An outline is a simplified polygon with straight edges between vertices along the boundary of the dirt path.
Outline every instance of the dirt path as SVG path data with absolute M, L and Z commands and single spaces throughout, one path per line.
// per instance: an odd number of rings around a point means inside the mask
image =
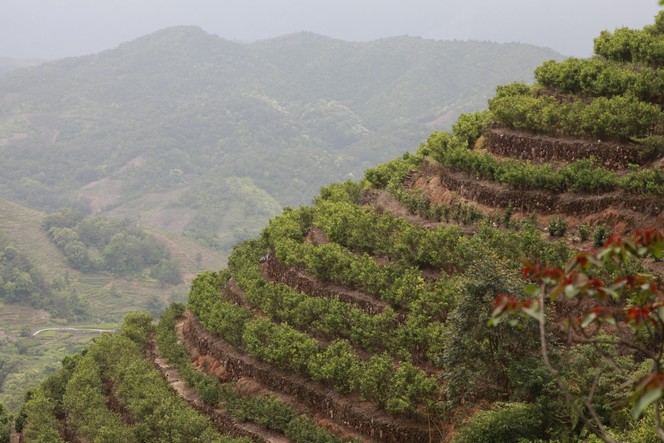
M 282 435 L 269 431 L 258 425 L 251 423 L 241 422 L 231 416 L 223 409 L 216 409 L 204 403 L 196 391 L 187 385 L 176 368 L 170 366 L 166 360 L 159 355 L 158 348 L 154 344 L 152 356 L 154 364 L 169 384 L 173 390 L 193 408 L 207 416 L 212 422 L 215 427 L 220 433 L 237 437 L 247 437 L 256 442 L 281 443 L 291 443 L 291 441 Z M 182 326 L 181 323 L 177 326 L 179 331 L 178 336 L 182 335 L 181 330 Z
M 375 441 L 343 425 L 332 420 L 325 415 L 306 405 L 295 397 L 281 392 L 269 389 L 262 384 L 257 379 L 244 375 L 235 381 L 237 381 L 238 390 L 245 395 L 253 395 L 274 396 L 300 414 L 304 414 L 312 419 L 320 426 L 335 434 L 340 436 L 346 441 L 355 441 L 363 443 L 374 443 Z M 184 327 L 188 320 L 186 316 L 177 321 L 176 326 L 177 341 L 185 347 L 190 355 L 196 355 L 198 360 L 203 364 L 196 369 L 200 371 L 204 368 L 208 369 L 212 368 L 223 367 L 223 363 L 208 355 L 200 356 L 194 345 L 186 336 L 184 332 Z

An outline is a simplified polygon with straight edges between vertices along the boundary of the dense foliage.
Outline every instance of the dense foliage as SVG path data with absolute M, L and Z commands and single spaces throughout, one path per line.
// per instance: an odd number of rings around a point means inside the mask
M 543 362 L 565 396 L 571 416 L 581 420 L 587 428 L 604 441 L 612 442 L 629 438 L 664 439 L 664 429 L 661 424 L 660 400 L 664 392 L 664 377 L 661 366 L 664 337 L 664 291 L 658 287 L 658 279 L 638 271 L 633 262 L 649 258 L 660 260 L 664 257 L 664 232 L 652 229 L 641 229 L 628 238 L 615 234 L 597 251 L 581 252 L 571 259 L 564 268 L 552 268 L 525 261 L 522 276 L 529 281 L 525 291 L 533 298 L 522 299 L 501 293 L 495 300 L 491 323 L 497 324 L 512 313 L 524 313 L 538 321 Z M 547 329 L 551 329 L 550 321 L 562 325 L 572 346 L 560 351 L 547 337 Z M 626 388 L 630 385 L 634 385 L 633 404 L 630 426 L 625 426 L 625 410 L 617 413 L 611 404 L 627 400 Z M 570 314 L 565 313 L 564 304 L 576 303 L 580 307 Z M 573 358 L 552 360 L 552 354 L 571 353 Z M 640 428 L 639 424 L 651 422 L 651 413 L 654 417 L 654 426 L 649 430 Z M 578 388 L 594 378 L 590 391 Z M 606 386 L 613 386 L 611 393 L 604 391 Z
M 565 100 L 546 95 L 535 96 L 527 94 L 497 96 L 489 101 L 489 108 L 495 121 L 510 128 L 533 131 L 554 136 L 590 137 L 606 140 L 628 141 L 632 138 L 643 138 L 653 135 L 664 120 L 664 115 L 659 106 L 642 101 L 630 95 L 622 95 L 609 98 L 601 96 L 588 102 L 572 98 Z
M 582 96 L 609 97 L 624 95 L 632 95 L 645 102 L 653 102 L 661 104 L 664 99 L 664 72 L 660 70 L 620 64 L 599 58 L 584 59 L 570 58 L 560 62 L 553 60 L 548 61 L 536 68 L 535 75 L 537 82 L 546 87 L 570 94 L 577 94 Z
M 625 28 L 620 28 L 612 33 L 608 31 L 602 31 L 599 37 L 595 38 L 594 47 L 595 53 L 610 60 L 622 62 L 642 64 L 657 68 L 664 64 L 664 12 L 661 12 L 656 16 L 654 25 L 649 25 L 641 30 L 636 30 Z
M 12 426 L 12 417 L 7 409 L 4 404 L 0 403 L 0 443 L 10 443 L 10 439 Z
M 548 164 L 540 165 L 514 159 L 499 160 L 487 153 L 469 149 L 457 138 L 445 133 L 436 133 L 429 137 L 426 143 L 421 146 L 419 153 L 428 155 L 439 162 L 455 170 L 467 173 L 474 177 L 495 181 L 517 189 L 532 190 L 539 190 L 556 193 L 563 192 L 592 193 L 599 194 L 619 189 L 638 194 L 664 195 L 664 173 L 658 168 L 644 168 L 634 170 L 622 175 L 598 165 L 595 158 L 578 160 L 557 169 Z M 380 187 L 380 182 L 374 179 L 373 173 L 367 172 L 367 180 Z
M 233 383 L 222 384 L 214 377 L 196 369 L 193 365 L 189 356 L 183 346 L 177 342 L 175 330 L 177 317 L 184 312 L 184 305 L 171 305 L 161 316 L 157 330 L 156 339 L 160 354 L 171 364 L 175 366 L 188 385 L 193 387 L 207 404 L 217 407 L 222 407 L 237 418 L 257 423 L 280 432 L 297 443 L 303 443 L 313 441 L 321 443 L 339 443 L 344 440 L 332 434 L 317 426 L 311 418 L 298 412 L 274 396 L 240 394 Z
M 61 424 L 58 418 L 66 413 L 67 419 L 64 428 L 66 434 L 93 441 L 114 442 L 202 442 L 231 443 L 239 440 L 219 435 L 213 428 L 209 420 L 192 409 L 172 391 L 166 382 L 145 357 L 144 350 L 150 335 L 154 330 L 151 317 L 146 314 L 128 315 L 119 335 L 103 335 L 83 353 L 65 359 L 62 369 L 51 376 L 38 388 L 28 393 L 26 402 L 17 423 L 27 442 L 54 442 L 63 441 L 60 435 Z
M 166 248 L 154 238 L 128 220 L 117 220 L 98 217 L 85 217 L 70 210 L 63 210 L 48 215 L 44 221 L 44 229 L 50 238 L 66 257 L 71 266 L 85 272 L 105 270 L 119 276 L 134 275 L 149 266 L 153 266 L 153 276 L 165 283 L 175 284 L 181 282 L 181 272 L 176 262 L 172 261 Z
M 16 249 L 8 237 L 0 231 L 0 300 L 9 303 L 19 303 L 39 309 L 45 309 L 57 317 L 72 320 L 86 318 L 89 314 L 87 305 L 69 285 L 65 278 L 60 278 L 48 283 L 42 274 L 26 256 L 23 252 Z M 4 377 L 0 374 L 0 389 Z

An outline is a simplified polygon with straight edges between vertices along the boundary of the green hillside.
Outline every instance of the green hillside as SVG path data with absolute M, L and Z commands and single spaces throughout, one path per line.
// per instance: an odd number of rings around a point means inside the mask
M 210 418 L 219 432 L 260 441 L 325 442 L 467 442 L 584 441 L 656 442 L 664 431 L 658 418 L 664 383 L 660 365 L 664 356 L 664 276 L 663 181 L 661 139 L 664 120 L 656 81 L 664 55 L 656 51 L 664 37 L 662 12 L 654 25 L 639 31 L 604 33 L 596 41 L 597 59 L 545 63 L 536 70 L 537 85 L 511 84 L 499 87 L 486 112 L 461 115 L 451 133 L 436 132 L 414 152 L 367 170 L 364 179 L 323 187 L 311 206 L 287 209 L 270 221 L 258 237 L 235 245 L 226 269 L 201 273 L 193 282 L 187 305 L 174 304 L 162 315 L 156 330 L 132 316 L 124 333 L 110 337 L 74 358 L 32 394 L 19 420 L 29 441 L 39 441 L 32 429 L 70 439 L 103 439 L 104 432 L 123 433 L 128 440 L 159 441 L 141 433 L 142 426 L 162 433 L 151 413 L 156 390 L 143 395 L 143 409 L 137 409 L 135 384 L 105 356 L 129 336 L 136 361 L 151 360 L 181 398 Z M 87 425 L 86 417 L 108 417 L 109 430 Z M 95 401 L 72 401 L 84 388 Z M 123 425 L 128 414 L 141 419 Z M 203 424 L 191 431 L 194 437 L 205 429 Z M 57 422 L 63 414 L 75 419 Z
M 248 44 L 230 42 L 191 26 L 166 29 L 98 54 L 62 60 L 8 74 L 0 80 L 0 196 L 43 210 L 73 207 L 120 216 L 129 215 L 141 224 L 186 234 L 228 252 L 237 241 L 251 237 L 284 206 L 307 203 L 325 183 L 360 176 L 364 169 L 397 156 L 404 148 L 415 145 L 434 129 L 448 129 L 458 114 L 482 108 L 495 85 L 509 81 L 532 79 L 532 68 L 548 58 L 561 58 L 551 50 L 518 44 L 433 41 L 407 37 L 391 38 L 365 43 L 346 42 L 304 33 Z
M 171 302 L 185 299 L 189 284 L 196 273 L 206 268 L 223 266 L 226 262 L 225 257 L 175 233 L 153 230 L 148 233 L 177 263 L 182 273 L 177 283 L 167 278 L 168 283 L 159 282 L 159 275 L 147 268 L 141 269 L 141 273 L 119 273 L 112 270 L 76 268 L 50 238 L 43 225 L 48 215 L 0 198 L 0 343 L 0 401 L 13 409 L 20 407 L 25 390 L 55 370 L 62 358 L 85 347 L 99 333 L 73 330 L 45 331 L 34 336 L 37 331 L 49 328 L 108 328 L 115 329 L 126 313 L 138 310 L 149 310 L 156 315 Z M 93 258 L 99 260 L 100 256 L 90 249 Z

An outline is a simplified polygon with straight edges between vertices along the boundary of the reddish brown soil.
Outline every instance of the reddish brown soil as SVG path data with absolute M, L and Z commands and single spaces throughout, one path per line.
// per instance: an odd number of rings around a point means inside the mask
M 271 391 L 278 392 L 297 399 L 302 405 L 315 410 L 322 416 L 344 425 L 367 438 L 383 442 L 416 442 L 445 440 L 445 436 L 434 435 L 435 428 L 400 417 L 393 416 L 369 403 L 341 395 L 328 389 L 323 385 L 302 376 L 277 369 L 238 350 L 219 338 L 207 333 L 197 320 L 189 315 L 186 319 L 183 330 L 185 339 L 201 353 L 220 361 L 232 379 L 247 377 L 256 381 Z
M 331 298 L 345 302 L 354 304 L 368 314 L 374 315 L 379 313 L 389 306 L 386 302 L 377 299 L 359 291 L 347 289 L 339 285 L 328 283 L 321 283 L 308 273 L 294 267 L 287 267 L 276 258 L 275 254 L 270 254 L 269 258 L 261 264 L 261 274 L 269 281 L 275 283 L 282 283 L 287 285 L 312 297 Z
M 385 190 L 373 189 L 365 192 L 362 196 L 362 205 L 371 207 L 376 211 L 380 213 L 385 212 L 395 217 L 401 218 L 413 224 L 432 229 L 441 223 L 431 221 L 416 214 L 411 213 L 403 204 Z
M 312 226 L 309 230 L 305 239 L 305 243 L 310 244 L 316 246 L 328 244 L 331 242 L 326 236 L 324 232 L 319 228 Z
M 241 422 L 231 416 L 225 411 L 221 409 L 216 409 L 204 403 L 195 390 L 188 386 L 179 373 L 177 369 L 169 365 L 159 354 L 158 348 L 153 344 L 150 356 L 155 366 L 166 380 L 174 391 L 192 407 L 209 418 L 218 432 L 235 437 L 246 437 L 256 442 L 288 443 L 290 440 L 281 435 L 265 429 L 260 426 L 250 423 Z

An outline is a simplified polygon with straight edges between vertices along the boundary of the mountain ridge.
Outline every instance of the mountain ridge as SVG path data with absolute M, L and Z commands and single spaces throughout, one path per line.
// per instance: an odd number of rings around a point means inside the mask
M 491 88 L 488 84 L 529 77 L 535 64 L 556 55 L 550 51 L 524 46 L 434 42 L 408 38 L 354 44 L 304 33 L 283 38 L 309 48 L 306 53 L 285 48 L 281 39 L 248 44 L 227 41 L 195 27 L 176 27 L 159 31 L 98 54 L 56 61 L 5 76 L 0 81 L 0 152 L 6 160 L 0 168 L 0 195 L 40 209 L 52 210 L 64 206 L 86 209 L 86 185 L 106 178 L 119 181 L 119 197 L 111 203 L 114 207 L 148 194 L 176 195 L 175 191 L 206 193 L 199 183 L 222 181 L 230 177 L 248 177 L 255 190 L 249 207 L 226 191 L 223 197 L 205 196 L 203 200 L 216 200 L 215 207 L 228 207 L 258 221 L 246 231 L 252 234 L 274 213 L 271 201 L 293 206 L 307 202 L 324 183 L 360 175 L 363 169 L 397 154 L 404 146 L 416 144 L 436 125 L 447 126 L 457 114 L 480 106 Z M 185 205 L 193 216 L 184 231 L 213 246 L 227 250 L 234 242 L 247 236 L 239 224 L 229 224 L 208 203 L 194 207 L 186 200 L 164 199 L 163 211 L 169 211 L 169 205 Z M 226 231 L 234 232 L 230 240 L 219 238 Z M 282 172 L 292 165 L 298 165 L 290 174 Z M 465 54 L 463 48 L 472 48 L 472 55 Z

